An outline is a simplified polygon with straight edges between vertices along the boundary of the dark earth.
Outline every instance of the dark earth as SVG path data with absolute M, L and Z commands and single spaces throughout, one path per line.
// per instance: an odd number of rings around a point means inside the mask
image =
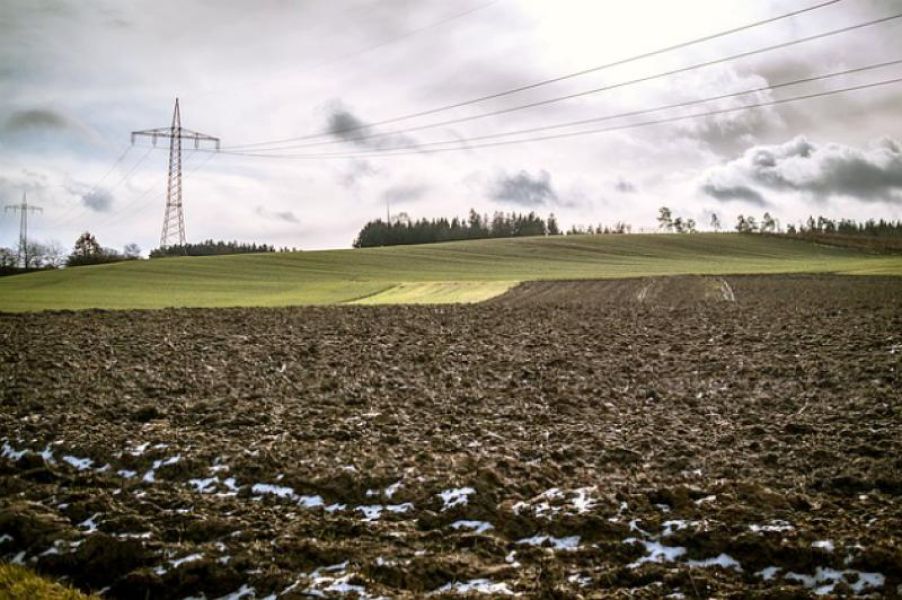
M 0 557 L 87 590 L 118 598 L 476 597 L 579 598 L 901 596 L 902 585 L 902 278 L 803 276 L 697 277 L 527 284 L 481 305 L 75 312 L 0 315 Z

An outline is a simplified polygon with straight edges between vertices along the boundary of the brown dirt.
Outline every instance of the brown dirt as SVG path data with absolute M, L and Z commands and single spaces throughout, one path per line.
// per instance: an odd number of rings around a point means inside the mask
M 523 285 L 489 304 L 451 307 L 361 307 L 0 314 L 0 535 L 0 555 L 81 587 L 121 598 L 217 597 L 244 589 L 298 599 L 313 591 L 359 590 L 378 597 L 411 598 L 478 578 L 531 597 L 589 598 L 626 597 L 808 597 L 813 591 L 785 574 L 839 573 L 833 594 L 868 592 L 894 597 L 902 583 L 902 449 L 899 372 L 902 365 L 902 279 L 795 276 L 703 278 Z M 654 542 L 686 550 L 672 562 L 639 562 Z M 440 492 L 469 487 L 468 501 L 446 509 Z M 723 554 L 743 569 L 689 565 Z M 303 497 L 315 496 L 344 510 L 300 506 Z M 491 523 L 486 532 L 450 526 L 459 520 Z M 858 572 L 881 574 L 881 585 L 862 588 Z M 259 493 L 258 482 L 282 487 L 286 497 Z M 358 506 L 391 505 L 370 521 Z M 769 581 L 755 574 L 768 566 L 782 569 Z M 535 536 L 553 536 L 531 545 L 516 542 Z M 723 296 L 722 282 L 734 293 L 732 302 Z

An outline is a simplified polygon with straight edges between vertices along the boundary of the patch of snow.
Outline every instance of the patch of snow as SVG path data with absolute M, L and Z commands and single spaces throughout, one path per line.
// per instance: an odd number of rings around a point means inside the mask
M 132 470 L 122 469 L 116 472 L 120 477 L 124 478 L 129 479 L 133 478 L 137 476 L 137 472 Z
M 472 487 L 464 487 L 460 488 L 454 488 L 443 491 L 438 494 L 442 499 L 444 505 L 442 509 L 443 511 L 458 506 L 467 505 L 469 500 L 469 496 L 476 493 Z
M 474 531 L 477 533 L 483 533 L 494 528 L 492 524 L 487 522 L 474 520 L 459 520 L 450 524 L 451 528 L 456 530 L 463 529 L 469 529 Z
M 77 525 L 77 527 L 85 529 L 85 533 L 92 533 L 96 531 L 98 526 L 96 519 L 103 513 L 95 513 L 94 515 L 82 522 Z
M 62 460 L 79 471 L 90 469 L 93 464 L 93 460 L 88 458 L 79 458 L 69 455 L 62 456 Z
M 623 543 L 641 543 L 646 549 L 646 556 L 640 558 L 636 561 L 628 565 L 631 568 L 636 568 L 648 562 L 662 563 L 667 562 L 673 562 L 686 553 L 686 548 L 679 546 L 666 546 L 657 541 L 653 541 L 639 540 L 635 538 L 627 538 Z
M 819 540 L 812 543 L 811 546 L 813 548 L 823 550 L 826 552 L 832 553 L 834 550 L 834 544 L 832 540 Z
M 392 498 L 395 493 L 402 487 L 402 481 L 399 480 L 395 483 L 387 487 L 384 491 L 384 495 L 388 498 Z
M 462 582 L 456 581 L 445 585 L 431 593 L 433 594 L 454 593 L 463 595 L 474 593 L 502 595 L 516 595 L 509 587 L 507 583 L 497 583 L 485 578 L 480 578 Z
M 774 578 L 781 569 L 780 567 L 772 566 L 763 569 L 754 573 L 765 581 L 769 581 Z
M 254 587 L 251 587 L 244 583 L 238 590 L 229 594 L 220 597 L 216 600 L 241 600 L 247 598 L 256 598 L 256 592 Z
M 717 496 L 715 495 L 710 495 L 705 497 L 704 497 L 694 501 L 694 503 L 698 506 L 702 505 L 716 502 Z
M 326 506 L 324 509 L 326 512 L 331 513 L 343 510 L 347 508 L 347 504 L 333 503 L 333 504 Z
M 400 514 L 408 512 L 414 508 L 413 504 L 409 502 L 405 503 L 392 505 L 387 505 L 385 508 L 393 513 Z
M 55 460 L 53 454 L 50 449 L 49 443 L 39 454 L 42 458 L 47 464 L 55 464 Z
M 148 441 L 142 444 L 135 447 L 128 452 L 134 456 L 140 456 L 146 451 L 150 444 Z
M 169 561 L 172 567 L 176 568 L 182 564 L 199 560 L 200 560 L 205 556 L 201 553 L 196 553 L 178 559 L 174 559 Z
M 116 534 L 117 537 L 127 539 L 150 539 L 153 534 L 149 532 L 131 533 L 120 533 Z
M 730 556 L 724 553 L 722 553 L 716 557 L 700 560 L 690 560 L 686 563 L 691 567 L 707 567 L 718 566 L 727 569 L 733 569 L 740 572 L 743 570 L 739 562 Z
M 690 526 L 694 526 L 698 524 L 696 521 L 674 520 L 669 520 L 662 523 L 663 529 L 661 536 L 664 537 L 670 537 L 675 531 L 679 531 L 685 529 Z
M 9 534 L 5 533 L 1 535 L 0 536 L 0 544 L 3 544 L 7 542 L 13 541 L 14 538 Z
M 324 506 L 324 502 L 322 497 L 318 495 L 307 495 L 298 497 L 298 502 L 300 506 L 307 508 L 312 508 Z
M 866 573 L 853 570 L 839 571 L 831 568 L 817 567 L 813 576 L 791 572 L 786 573 L 784 579 L 800 583 L 817 595 L 824 595 L 832 593 L 837 583 L 846 579 L 850 581 L 854 579 L 855 583 L 848 584 L 857 595 L 867 590 L 883 587 L 885 583 L 885 576 L 879 573 Z
M 381 515 L 382 511 L 384 507 L 381 505 L 367 505 L 363 506 L 357 506 L 356 509 L 364 514 L 364 521 L 374 521 L 379 519 Z
M 209 477 L 211 478 L 197 479 L 191 479 L 187 482 L 194 487 L 198 493 L 211 493 L 215 487 L 219 480 L 218 477 Z
M 14 565 L 24 565 L 25 563 L 26 551 L 21 551 L 11 559 L 10 563 Z
M 591 577 L 586 576 L 578 574 L 573 574 L 567 577 L 568 582 L 573 583 L 581 587 L 587 587 L 591 585 L 592 581 Z
M 155 482 L 155 471 L 161 467 L 178 463 L 182 458 L 180 454 L 166 459 L 160 459 L 154 461 L 151 468 L 144 474 L 143 481 L 150 483 Z M 164 443 L 161 447 L 167 447 Z M 155 448 L 162 445 L 158 444 Z
M 590 492 L 595 491 L 595 487 L 586 487 L 582 488 L 579 488 L 573 491 L 574 497 L 572 503 L 578 514 L 583 514 L 589 512 L 594 507 L 595 502 L 589 495 Z
M 659 510 L 664 513 L 668 513 L 671 511 L 671 507 L 669 505 L 665 504 L 655 504 L 654 506 Z
M 571 536 L 562 538 L 558 538 L 547 535 L 535 535 L 535 536 L 519 540 L 515 543 L 536 546 L 544 546 L 550 543 L 555 550 L 573 550 L 578 549 L 580 541 L 580 536 Z
M 516 551 L 512 551 L 507 554 L 505 558 L 505 562 L 509 564 L 514 568 L 518 568 L 522 565 L 516 559 Z
M 755 524 L 749 525 L 749 529 L 754 533 L 767 532 L 784 532 L 793 530 L 794 526 L 788 522 L 783 520 L 772 520 L 769 524 L 761 525 Z
M 5 440 L 0 448 L 0 456 L 7 458 L 13 461 L 17 461 L 29 451 L 27 450 L 17 451 Z
M 279 486 L 263 483 L 258 483 L 253 485 L 251 490 L 253 494 L 262 495 L 274 495 L 281 498 L 296 498 L 293 488 L 285 486 Z

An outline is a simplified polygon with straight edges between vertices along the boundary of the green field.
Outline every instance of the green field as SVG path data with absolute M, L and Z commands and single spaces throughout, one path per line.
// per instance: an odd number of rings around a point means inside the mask
M 156 259 L 24 274 L 0 279 L 0 311 L 101 308 L 110 309 L 175 307 L 272 306 L 349 303 L 431 303 L 480 301 L 501 293 L 521 280 L 615 278 L 656 275 L 830 272 L 849 274 L 902 275 L 902 257 L 869 255 L 858 251 L 769 236 L 730 234 L 632 235 L 578 236 L 469 241 L 413 246 L 290 253 Z

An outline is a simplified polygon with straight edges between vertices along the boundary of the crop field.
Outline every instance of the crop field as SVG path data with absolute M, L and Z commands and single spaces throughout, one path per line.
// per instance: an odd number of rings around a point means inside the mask
M 371 598 L 472 597 L 591 598 L 730 597 L 899 596 L 902 583 L 902 414 L 902 277 L 817 275 L 723 276 L 540 282 L 504 287 L 490 302 L 468 305 L 188 309 L 0 314 L 0 558 L 111 598 Z
M 825 273 L 902 275 L 902 256 L 872 255 L 860 251 L 771 236 L 702 233 L 689 235 L 612 235 L 501 239 L 365 249 L 161 259 L 66 269 L 0 278 L 0 311 L 24 311 L 99 308 L 108 309 L 316 305 L 360 302 L 373 304 L 478 302 L 502 293 L 520 281 L 613 278 L 683 274 L 721 275 L 747 273 Z

